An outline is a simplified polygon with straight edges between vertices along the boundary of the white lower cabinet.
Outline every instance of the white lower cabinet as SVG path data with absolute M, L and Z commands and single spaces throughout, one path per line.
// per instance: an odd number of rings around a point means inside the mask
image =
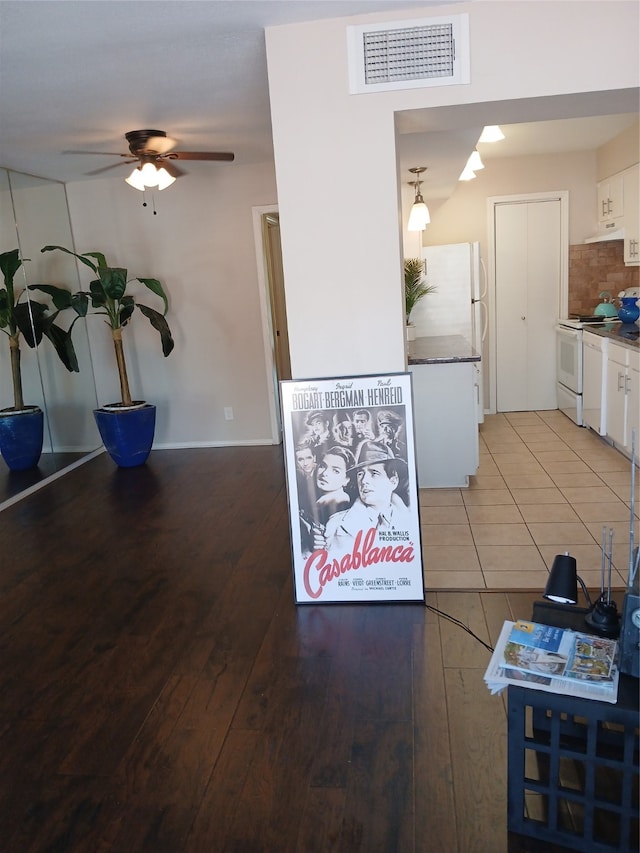
M 636 430 L 636 440 L 638 439 L 639 405 L 639 372 L 640 354 L 610 342 L 607 365 L 607 375 L 606 434 L 621 449 L 630 452 L 632 443 L 632 430 Z
M 474 362 L 469 362 L 419 364 L 410 366 L 413 382 L 416 457 L 418 473 L 418 484 L 420 488 L 464 487 L 468 485 L 468 477 L 476 473 L 479 462 L 479 443 Z

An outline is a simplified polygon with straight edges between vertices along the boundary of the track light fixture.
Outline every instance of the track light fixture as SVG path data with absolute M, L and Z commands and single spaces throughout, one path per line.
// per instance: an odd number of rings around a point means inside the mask
M 502 132 L 499 126 L 485 126 L 478 141 L 480 143 L 491 143 L 503 140 L 505 136 Z
M 425 229 L 426 225 L 430 223 L 430 216 L 429 211 L 420 191 L 420 186 L 423 182 L 419 180 L 419 176 L 426 171 L 426 167 L 413 167 L 408 170 L 417 178 L 413 181 L 408 183 L 415 188 L 415 196 L 413 205 L 411 210 L 407 227 L 408 231 L 421 231 Z
M 476 172 L 484 168 L 484 164 L 483 163 L 480 155 L 477 149 L 475 149 L 469 157 L 467 163 L 467 167 Z

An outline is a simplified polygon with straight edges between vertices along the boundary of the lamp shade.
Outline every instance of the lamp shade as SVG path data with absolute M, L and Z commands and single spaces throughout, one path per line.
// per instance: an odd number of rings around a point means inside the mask
M 144 178 L 140 167 L 135 167 L 129 177 L 124 180 L 127 184 L 140 191 L 144 191 L 145 187 Z
M 160 167 L 157 171 L 158 177 L 158 182 L 157 184 L 158 190 L 162 190 L 166 188 L 175 182 L 176 178 L 171 175 L 167 171 L 164 167 Z
M 568 604 L 575 604 L 578 598 L 577 589 L 578 585 L 577 566 L 576 560 L 565 551 L 565 555 L 556 555 L 544 590 L 544 597 L 556 602 Z
M 408 231 L 421 231 L 425 229 L 426 225 L 430 223 L 430 215 L 426 204 L 422 201 L 416 201 L 412 207 L 407 227 Z

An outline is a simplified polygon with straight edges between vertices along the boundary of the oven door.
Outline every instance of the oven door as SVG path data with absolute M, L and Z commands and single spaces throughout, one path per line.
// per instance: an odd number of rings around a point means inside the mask
M 556 326 L 557 342 L 557 381 L 575 394 L 582 394 L 583 373 L 582 362 L 582 331 L 561 326 Z

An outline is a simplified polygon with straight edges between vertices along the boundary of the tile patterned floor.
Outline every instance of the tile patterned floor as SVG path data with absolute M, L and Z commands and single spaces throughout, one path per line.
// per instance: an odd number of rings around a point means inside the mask
M 422 544 L 427 590 L 456 589 L 483 590 L 519 589 L 542 592 L 554 556 L 568 551 L 577 560 L 578 572 L 590 589 L 600 590 L 603 530 L 613 528 L 612 586 L 619 589 L 625 585 L 629 561 L 629 549 L 631 461 L 590 430 L 578 427 L 559 411 L 507 413 L 487 416 L 480 428 L 480 466 L 467 489 L 420 489 Z M 636 468 L 635 518 L 634 535 L 636 543 L 640 542 L 638 484 L 640 476 Z

